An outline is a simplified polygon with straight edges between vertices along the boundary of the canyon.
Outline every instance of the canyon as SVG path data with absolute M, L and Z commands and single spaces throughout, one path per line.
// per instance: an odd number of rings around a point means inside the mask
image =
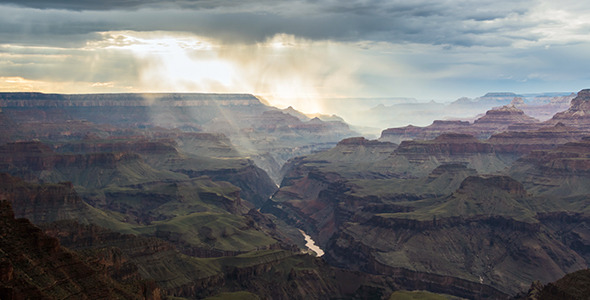
M 534 105 L 512 94 L 489 94 L 479 100 L 496 107 L 477 106 L 478 101 L 458 100 L 457 104 L 489 109 L 485 114 L 470 120 L 435 120 L 427 127 L 410 126 L 385 129 L 377 141 L 362 137 L 338 116 L 308 116 L 291 108 L 277 109 L 248 94 L 109 94 L 69 95 L 30 93 L 0 93 L 0 207 L 2 211 L 2 297 L 88 298 L 161 299 L 172 297 L 195 299 L 210 297 L 280 299 L 386 299 L 398 290 L 422 290 L 461 298 L 493 299 L 570 292 L 562 282 L 582 277 L 590 262 L 590 214 L 588 207 L 590 164 L 590 90 L 582 90 L 575 95 L 548 97 Z M 547 112 L 559 108 L 565 109 L 549 118 Z M 46 274 L 33 281 L 26 279 L 41 272 Z M 535 119 L 526 113 L 536 109 Z

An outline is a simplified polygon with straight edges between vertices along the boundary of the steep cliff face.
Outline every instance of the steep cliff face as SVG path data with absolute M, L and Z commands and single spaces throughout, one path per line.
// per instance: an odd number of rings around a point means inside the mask
M 87 263 L 75 253 L 61 247 L 57 239 L 47 236 L 38 228 L 25 219 L 15 219 L 8 201 L 3 199 L 10 198 L 2 193 L 0 203 L 0 247 L 1 251 L 0 260 L 0 267 L 2 276 L 0 294 L 1 299 L 61 299 L 73 297 L 80 299 L 95 299 L 99 298 L 120 299 L 162 299 L 158 287 L 139 284 L 124 285 L 115 281 Z
M 248 164 L 240 168 L 208 170 L 175 169 L 174 171 L 185 174 L 192 178 L 203 176 L 207 176 L 216 181 L 226 181 L 231 183 L 241 189 L 240 193 L 243 198 L 248 200 L 257 207 L 259 207 L 275 192 L 277 188 L 266 172 L 255 166 L 251 161 Z
M 552 281 L 566 273 L 587 266 L 587 246 L 590 242 L 590 231 L 579 225 L 582 221 L 563 222 L 546 215 L 569 210 L 586 211 L 582 192 L 564 202 L 536 197 L 538 186 L 503 175 L 476 175 L 502 171 L 518 158 L 532 151 L 527 157 L 532 157 L 537 153 L 559 153 L 576 162 L 576 174 L 585 174 L 582 151 L 584 141 L 564 145 L 553 150 L 533 151 L 536 147 L 549 150 L 561 141 L 552 138 L 562 135 L 564 140 L 574 139 L 580 130 L 570 132 L 568 127 L 561 125 L 541 129 L 527 136 L 523 133 L 498 135 L 484 142 L 466 134 L 444 134 L 432 140 L 422 141 L 405 141 L 385 158 L 372 154 L 353 156 L 373 143 L 362 139 L 344 140 L 331 150 L 292 160 L 286 169 L 286 174 L 279 190 L 263 209 L 306 230 L 326 252 L 326 259 L 332 264 L 365 272 L 406 277 L 408 286 L 430 280 L 440 293 L 446 286 L 442 282 L 454 282 L 446 292 L 462 297 L 479 298 L 484 294 L 462 294 L 467 289 L 476 290 L 496 298 L 527 289 L 533 280 Z M 548 164 L 553 168 L 575 168 L 562 162 Z M 339 159 L 348 151 L 350 159 Z M 564 182 L 573 183 L 575 176 Z M 564 146 L 570 150 L 557 150 Z
M 458 133 L 472 135 L 480 139 L 486 139 L 495 133 L 499 133 L 507 129 L 511 126 L 526 126 L 526 128 L 534 129 L 539 121 L 526 115 L 523 111 L 513 106 L 504 106 L 487 111 L 485 115 L 475 120 L 473 125 L 466 121 L 446 121 L 436 120 L 431 125 L 424 127 L 418 127 L 410 126 L 402 128 L 392 128 L 384 130 L 381 135 L 380 140 L 401 143 L 402 141 L 415 139 L 426 140 L 433 139 L 438 136 L 447 133 Z
M 590 190 L 585 182 L 590 176 L 590 139 L 585 138 L 580 141 L 567 143 L 550 150 L 545 150 L 533 151 L 528 155 L 520 159 L 511 167 L 510 172 L 511 176 L 520 180 L 535 193 L 565 196 L 572 196 L 590 193 Z
M 7 172 L 30 180 L 59 181 L 69 181 L 86 188 L 102 188 L 113 184 L 122 185 L 153 181 L 174 180 L 182 180 L 191 177 L 208 176 L 217 181 L 228 181 L 242 189 L 241 197 L 259 206 L 276 190 L 276 186 L 266 173 L 251 161 L 231 156 L 232 148 L 224 153 L 218 152 L 219 158 L 208 156 L 189 157 L 176 151 L 173 140 L 118 139 L 116 140 L 89 140 L 65 144 L 58 147 L 57 152 L 47 145 L 40 142 L 23 142 L 9 143 L 0 147 L 0 171 Z M 200 134 L 182 134 L 182 147 L 190 147 L 192 151 L 206 154 L 218 150 L 224 139 L 229 143 L 223 136 Z M 200 146 L 208 149 L 200 151 L 196 148 Z
M 87 204 L 83 202 L 75 191 L 71 183 L 67 182 L 55 184 L 47 184 L 43 185 L 25 182 L 18 178 L 16 178 L 4 173 L 0 173 L 0 192 L 10 197 L 16 216 L 22 218 L 26 218 L 35 223 L 43 223 L 66 219 L 75 219 L 86 220 L 95 216 L 95 212 Z
M 316 171 L 310 171 L 307 176 L 296 181 L 288 189 L 282 190 L 275 194 L 271 200 L 276 203 L 269 202 L 268 205 L 273 204 L 281 209 L 281 211 L 287 212 L 296 226 L 305 229 L 314 239 L 320 245 L 324 245 L 336 231 L 342 214 L 347 212 L 339 210 L 339 197 L 349 189 L 345 181 L 336 174 L 324 173 Z
M 527 154 L 534 150 L 547 150 L 566 143 L 577 141 L 588 133 L 584 130 L 564 125 L 563 123 L 559 123 L 553 126 L 542 127 L 536 130 L 523 131 L 517 130 L 500 133 L 492 135 L 487 141 L 494 146 L 495 151 L 510 153 L 508 152 L 516 153 L 523 155 Z
M 439 219 L 415 223 L 407 219 L 376 219 L 359 224 L 350 223 L 343 227 L 326 247 L 326 260 L 339 265 L 351 266 L 373 273 L 387 274 L 400 270 L 410 270 L 417 272 L 457 278 L 494 287 L 507 294 L 513 294 L 519 291 L 526 290 L 533 280 L 553 281 L 566 273 L 588 266 L 583 258 L 556 239 L 556 233 L 547 233 L 542 229 L 508 219 L 489 217 L 476 217 L 452 222 Z
M 286 250 L 258 251 L 267 247 L 269 241 L 280 248 L 276 241 L 266 235 L 271 233 L 274 224 L 254 210 L 242 217 L 220 212 L 224 209 L 223 197 L 217 194 L 229 188 L 215 185 L 200 178 L 206 185 L 200 193 L 180 188 L 175 191 L 169 191 L 170 185 L 162 190 L 184 198 L 174 204 L 164 203 L 170 213 L 185 213 L 179 217 L 155 222 L 154 226 L 135 226 L 135 231 L 168 239 L 169 243 L 154 237 L 144 237 L 114 232 L 95 225 L 63 220 L 55 223 L 43 225 L 46 233 L 60 239 L 62 243 L 79 251 L 81 263 L 93 265 L 95 273 L 115 279 L 123 284 L 131 284 L 147 296 L 160 286 L 165 295 L 200 298 L 223 291 L 237 291 L 246 289 L 266 298 L 281 299 L 304 298 L 318 299 L 328 295 L 343 295 L 337 281 L 323 279 L 325 274 L 335 271 L 306 255 L 300 256 Z M 3 174 L 2 181 L 4 189 L 0 190 L 1 197 L 9 197 L 16 207 L 23 211 L 32 204 L 45 210 L 27 212 L 27 216 L 45 223 L 55 220 L 46 216 L 54 210 L 60 211 L 71 202 L 77 205 L 81 202 L 69 184 L 57 185 L 40 185 L 27 183 Z M 1 267 L 6 270 L 7 282 L 13 278 L 12 264 L 2 263 Z M 21 294 L 19 284 L 9 286 L 2 292 Z M 104 297 L 117 298 L 117 294 L 109 296 L 98 290 L 88 298 Z M 208 205 L 219 207 L 211 212 L 198 213 Z M 93 280 L 79 271 L 76 280 Z M 75 209 L 71 217 L 78 217 L 84 211 Z M 201 245 L 195 243 L 200 237 L 206 242 Z M 119 298 L 133 299 L 133 292 L 130 297 L 125 294 Z M 4 235 L 2 241 L 13 242 Z M 232 246 L 235 250 L 221 251 L 215 249 L 230 249 Z M 2 254 L 9 249 L 2 245 Z M 154 188 L 143 187 L 147 193 Z M 118 230 L 125 229 L 124 225 L 119 224 Z M 275 232 L 274 236 L 280 238 L 282 234 Z M 72 268 L 78 270 L 79 265 L 73 264 Z M 54 245 L 58 245 L 57 240 L 52 240 Z M 57 220 L 63 216 L 58 213 Z M 239 202 L 230 205 L 239 206 Z M 180 254 L 179 250 L 189 255 Z M 52 257 L 60 258 L 53 253 Z
M 474 121 L 474 126 L 478 127 L 482 129 L 493 129 L 488 127 L 498 126 L 502 127 L 508 124 L 521 123 L 535 123 L 540 122 L 532 117 L 526 115 L 523 111 L 519 109 L 514 106 L 503 106 L 499 108 L 487 111 L 485 115 L 481 117 Z
M 556 281 L 548 284 L 539 291 L 538 298 L 531 298 L 534 299 L 546 300 L 553 299 L 586 299 L 590 291 L 590 270 L 586 269 L 571 273 Z
M 382 142 L 375 140 L 368 140 L 363 137 L 355 137 L 341 140 L 334 148 L 314 154 L 312 159 L 321 162 L 335 164 L 364 164 L 379 161 L 385 159 L 391 155 L 397 147 L 397 145 L 389 142 Z M 352 171 L 363 171 L 361 169 Z
M 562 112 L 566 110 L 570 107 L 570 103 L 572 99 L 576 97 L 576 93 L 572 93 L 569 95 L 555 96 L 535 97 L 540 103 L 536 105 L 533 103 L 527 103 L 520 97 L 515 97 L 510 104 L 524 111 L 526 115 L 528 115 L 537 119 L 543 121 L 547 120 L 551 118 L 557 113 Z
M 295 156 L 307 154 L 316 149 L 330 147 L 343 138 L 357 135 L 347 124 L 337 118 L 322 120 L 318 118 L 302 120 L 265 105 L 252 95 L 238 94 L 103 94 L 69 95 L 32 93 L 0 93 L 0 106 L 14 124 L 18 124 L 22 130 L 10 133 L 11 137 L 21 140 L 40 139 L 64 143 L 57 151 L 82 153 L 114 151 L 139 153 L 143 155 L 149 152 L 165 155 L 174 150 L 203 157 L 239 157 L 251 159 L 268 173 L 276 183 L 281 180 L 279 172 L 282 163 Z M 90 141 L 80 143 L 89 133 L 103 139 L 118 138 L 119 142 Z M 215 141 L 203 142 L 207 135 L 221 137 Z M 164 142 L 162 134 L 174 140 Z M 208 131 L 200 136 L 195 132 Z M 129 142 L 122 141 L 126 136 L 130 138 Z M 143 135 L 144 141 L 138 141 Z
M 163 295 L 192 298 L 202 298 L 224 292 L 248 291 L 264 299 L 324 299 L 328 297 L 350 297 L 367 286 L 372 286 L 379 291 L 381 295 L 386 295 L 396 288 L 392 283 L 388 283 L 383 277 L 357 274 L 333 268 L 319 259 L 306 255 L 282 250 L 256 251 L 245 254 L 228 257 L 208 258 L 199 258 L 182 255 L 170 244 L 159 239 L 118 233 L 92 225 L 84 225 L 67 221 L 44 225 L 43 229 L 49 235 L 59 238 L 62 244 L 77 250 L 86 260 L 105 266 L 101 270 L 122 282 L 126 282 L 134 276 L 138 276 L 161 287 Z
M 164 170 L 156 169 L 147 164 L 139 154 L 128 152 L 66 153 L 58 153 L 45 144 L 38 142 L 16 142 L 0 146 L 0 170 L 25 179 L 31 181 L 51 182 L 70 181 L 75 185 L 87 188 L 103 188 L 111 184 L 121 185 L 169 179 L 186 179 L 185 175 L 177 174 Z
M 586 130 L 590 128 L 590 89 L 585 89 L 578 92 L 577 96 L 571 100 L 571 105 L 569 109 L 563 112 L 555 114 L 552 119 L 549 120 L 545 123 L 553 125 L 558 123 L 562 123 L 566 125 Z
M 281 112 L 283 111 L 268 111 L 264 112 L 257 118 L 252 121 L 252 126 L 257 129 L 261 129 L 270 131 L 277 130 L 281 130 L 288 131 L 289 129 L 302 124 L 301 120 L 287 113 Z
M 166 105 L 179 106 L 199 106 L 220 104 L 221 105 L 261 105 L 261 102 L 253 96 L 248 94 L 215 94 L 193 93 L 179 93 L 171 94 L 161 93 L 139 94 L 118 94 L 114 93 L 108 94 L 58 94 L 28 93 L 0 93 L 0 107 L 79 107 L 90 106 L 97 107 L 120 106 L 132 106 Z
M 89 94 L 73 95 L 30 93 L 0 93 L 0 107 L 11 113 L 13 120 L 20 122 L 33 120 L 51 122 L 60 122 L 73 119 L 83 119 L 99 124 L 117 124 L 122 125 L 155 124 L 171 127 L 183 126 L 191 123 L 202 124 L 210 120 L 224 110 L 239 114 L 257 114 L 269 109 L 252 95 L 242 94 L 192 94 L 188 93 L 178 94 Z
M 430 141 L 408 141 L 402 142 L 396 151 L 396 154 L 403 155 L 415 154 L 438 155 L 465 155 L 479 153 L 493 153 L 492 145 L 481 142 L 471 135 L 466 134 L 448 133 L 439 136 Z
M 526 289 L 532 280 L 552 281 L 567 273 L 587 266 L 584 250 L 572 245 L 587 244 L 589 240 L 585 238 L 576 242 L 568 242 L 561 236 L 567 226 L 556 224 L 550 216 L 538 216 L 534 210 L 536 200 L 529 197 L 522 184 L 506 176 L 471 176 L 466 178 L 457 190 L 448 197 L 427 199 L 419 201 L 397 203 L 408 208 L 390 213 L 376 212 L 371 215 L 356 213 L 343 222 L 325 248 L 328 261 L 341 266 L 353 267 L 372 273 L 388 274 L 407 270 L 457 278 L 494 287 L 507 294 L 512 294 Z
M 56 152 L 77 153 L 89 153 L 112 152 L 119 153 L 132 152 L 151 155 L 177 154 L 176 145 L 175 141 L 171 139 L 156 140 L 152 141 L 145 139 L 129 139 L 121 138 L 118 140 L 107 141 L 109 140 L 99 141 L 85 140 L 75 143 L 68 143 L 61 145 L 56 148 Z
M 116 152 L 81 154 L 58 154 L 49 146 L 40 142 L 32 141 L 34 142 L 20 142 L 10 143 L 0 146 L 0 166 L 3 171 L 11 171 L 16 173 L 29 172 L 34 173 L 25 177 L 29 178 L 40 171 L 51 171 L 60 168 L 67 168 L 71 167 L 85 169 L 95 166 L 112 169 L 119 163 L 140 159 L 138 155 L 126 152 Z
M 43 225 L 43 229 L 47 235 L 58 238 L 63 245 L 78 252 L 89 262 L 102 266 L 102 271 L 121 282 L 140 280 L 152 281 L 161 287 L 164 295 L 174 295 L 192 297 L 202 296 L 219 288 L 223 283 L 222 276 L 219 271 L 213 270 L 205 264 L 182 255 L 177 251 L 173 245 L 160 239 L 119 233 L 94 225 L 85 225 L 70 221 L 62 221 Z M 193 291 L 182 293 L 178 291 Z
M 470 135 L 450 133 L 441 135 L 433 140 L 421 141 L 417 140 L 413 141 L 403 141 L 394 153 L 388 160 L 394 170 L 397 168 L 397 172 L 409 174 L 411 176 L 423 176 L 428 174 L 439 165 L 443 163 L 467 163 L 470 167 L 475 169 L 480 173 L 492 173 L 503 169 L 519 157 L 519 153 L 499 151 L 495 149 L 494 145 L 485 141 L 481 141 Z
M 411 125 L 400 128 L 389 128 L 382 131 L 381 136 L 379 140 L 383 141 L 387 141 L 395 143 L 400 143 L 403 141 L 418 139 L 419 140 L 424 140 L 433 139 L 440 135 L 447 133 L 461 133 L 474 135 L 475 133 L 468 121 L 462 121 L 458 120 L 454 121 L 436 120 L 431 125 L 424 127 L 419 127 Z

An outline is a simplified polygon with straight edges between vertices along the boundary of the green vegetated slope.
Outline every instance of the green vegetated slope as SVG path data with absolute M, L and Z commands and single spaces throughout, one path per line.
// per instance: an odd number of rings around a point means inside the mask
M 526 290 L 534 280 L 552 281 L 570 272 L 587 267 L 590 262 L 587 247 L 590 243 L 587 208 L 587 168 L 589 157 L 585 140 L 560 146 L 552 150 L 525 151 L 504 141 L 499 145 L 492 140 L 481 141 L 465 135 L 445 134 L 433 140 L 404 142 L 384 155 L 378 155 L 381 144 L 361 140 L 342 142 L 333 149 L 295 159 L 287 165 L 283 182 L 280 189 L 264 209 L 308 231 L 326 251 L 326 258 L 330 263 L 375 273 L 396 276 L 405 270 L 463 279 L 473 283 L 493 287 L 509 295 Z M 465 296 L 456 289 L 449 294 Z
M 277 188 L 268 175 L 253 162 L 267 162 L 271 167 L 302 151 L 306 153 L 334 142 L 351 133 L 347 125 L 340 121 L 304 120 L 292 119 L 293 124 L 278 124 L 286 115 L 266 106 L 251 96 L 230 97 L 219 101 L 198 95 L 158 95 L 146 100 L 144 95 L 17 95 L 18 101 L 2 105 L 12 112 L 8 121 L 21 124 L 21 132 L 10 131 L 10 136 L 0 146 L 0 170 L 7 179 L 0 184 L 11 196 L 19 217 L 26 217 L 43 226 L 58 224 L 48 230 L 112 277 L 123 282 L 136 279 L 153 280 L 165 291 L 164 295 L 197 298 L 218 294 L 247 291 L 255 293 L 263 298 L 286 299 L 293 295 L 302 298 L 319 298 L 323 295 L 342 296 L 341 286 L 332 278 L 324 280 L 324 273 L 336 272 L 316 258 L 301 254 L 292 241 L 278 229 L 271 219 L 256 210 Z M 116 233 L 120 235 L 116 243 L 100 243 Z M 217 133 L 194 132 L 204 128 L 217 129 Z M 179 105 L 160 105 L 163 100 Z M 145 100 L 156 105 L 147 107 Z M 10 140 L 17 135 L 20 142 Z M 67 242 L 68 236 L 78 237 Z M 47 100 L 35 102 L 38 97 Z
M 327 297 L 342 298 L 351 297 L 364 286 L 376 286 L 381 288 L 377 292 L 383 295 L 390 293 L 393 286 L 389 286 L 383 278 L 350 272 L 333 268 L 321 260 L 308 255 L 284 250 L 269 250 L 253 251 L 233 256 L 203 258 L 181 254 L 172 244 L 157 238 L 118 233 L 93 225 L 85 225 L 70 221 L 62 221 L 44 225 L 43 229 L 48 235 L 58 237 L 62 244 L 75 250 L 81 255 L 92 261 L 101 256 L 101 262 L 108 266 L 103 272 L 126 283 L 136 276 L 152 280 L 160 287 L 165 295 L 172 297 L 203 298 L 208 296 L 233 297 L 254 294 L 263 299 L 322 299 Z
M 242 190 L 229 182 L 212 180 L 209 176 L 170 171 L 160 168 L 167 165 L 172 169 L 178 167 L 193 171 L 215 171 L 230 172 L 253 166 L 247 160 L 238 158 L 219 158 L 217 163 L 202 164 L 192 155 L 168 153 L 159 157 L 169 160 L 154 169 L 149 163 L 158 159 L 152 154 L 123 154 L 120 159 L 93 160 L 87 157 L 103 157 L 95 153 L 57 153 L 50 152 L 25 157 L 19 166 L 35 181 L 64 180 L 68 179 L 74 183 L 45 184 L 26 182 L 6 174 L 1 187 L 17 197 L 18 214 L 43 223 L 73 219 L 85 224 L 97 224 L 120 233 L 131 233 L 148 238 L 139 242 L 132 236 L 122 238 L 118 243 L 99 246 L 95 244 L 84 245 L 85 237 L 78 238 L 69 245 L 89 255 L 90 262 L 97 256 L 113 263 L 106 270 L 122 280 L 130 277 L 134 269 L 141 280 L 154 280 L 167 294 L 193 298 L 216 294 L 221 291 L 232 292 L 247 290 L 267 298 L 285 299 L 294 294 L 306 294 L 313 298 L 328 294 L 341 295 L 336 281 L 323 281 L 321 277 L 324 270 L 303 255 L 290 251 L 295 249 L 273 226 L 263 215 L 251 211 L 253 206 L 241 197 Z M 84 231 L 76 228 L 70 232 L 64 232 L 65 225 L 61 223 L 56 227 L 57 237 L 64 238 Z M 85 157 L 63 163 L 63 157 Z M 33 167 L 40 157 L 49 163 L 39 163 L 40 168 Z M 297 282 L 303 287 L 287 286 L 284 282 Z M 163 239 L 171 244 L 165 246 L 152 238 Z M 300 272 L 304 276 L 300 279 L 291 278 Z M 94 175 L 98 182 L 90 181 Z M 127 155 L 132 161 L 124 160 Z M 306 292 L 302 287 L 310 288 Z

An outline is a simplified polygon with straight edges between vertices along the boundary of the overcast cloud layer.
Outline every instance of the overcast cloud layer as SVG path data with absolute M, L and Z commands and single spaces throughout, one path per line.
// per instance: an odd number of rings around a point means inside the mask
M 35 89 L 59 92 L 97 92 L 153 90 L 156 81 L 158 90 L 248 92 L 284 97 L 365 96 L 406 96 L 426 99 L 453 100 L 461 96 L 477 96 L 489 91 L 537 92 L 546 91 L 577 91 L 590 85 L 590 5 L 582 1 L 496 1 L 430 0 L 406 1 L 338 1 L 334 0 L 300 1 L 188 0 L 171 1 L 133 0 L 83 1 L 1 0 L 0 5 L 0 90 Z M 202 71 L 185 72 L 181 66 L 193 67 Z M 175 80 L 163 80 L 159 75 Z

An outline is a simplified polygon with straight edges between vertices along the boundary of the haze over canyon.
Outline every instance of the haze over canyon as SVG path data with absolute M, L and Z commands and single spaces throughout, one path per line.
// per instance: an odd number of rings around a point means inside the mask
M 584 1 L 432 0 L 273 1 L 263 0 L 93 0 L 0 0 L 0 299 L 586 299 L 590 293 L 590 72 L 590 4 Z
M 2 297 L 8 299 L 81 297 L 88 298 L 287 299 L 353 299 L 405 297 L 516 298 L 552 299 L 553 295 L 584 295 L 585 279 L 571 279 L 582 285 L 561 284 L 560 277 L 583 278 L 589 262 L 588 193 L 590 106 L 590 89 L 575 93 L 523 95 L 493 92 L 475 99 L 461 99 L 441 107 L 469 115 L 461 120 L 434 120 L 429 126 L 408 126 L 384 129 L 378 139 L 367 139 L 337 115 L 308 116 L 292 108 L 277 109 L 248 94 L 161 93 L 157 94 L 76 94 L 0 93 L 0 196 L 2 200 Z M 393 106 L 398 111 L 418 104 L 411 102 Z

